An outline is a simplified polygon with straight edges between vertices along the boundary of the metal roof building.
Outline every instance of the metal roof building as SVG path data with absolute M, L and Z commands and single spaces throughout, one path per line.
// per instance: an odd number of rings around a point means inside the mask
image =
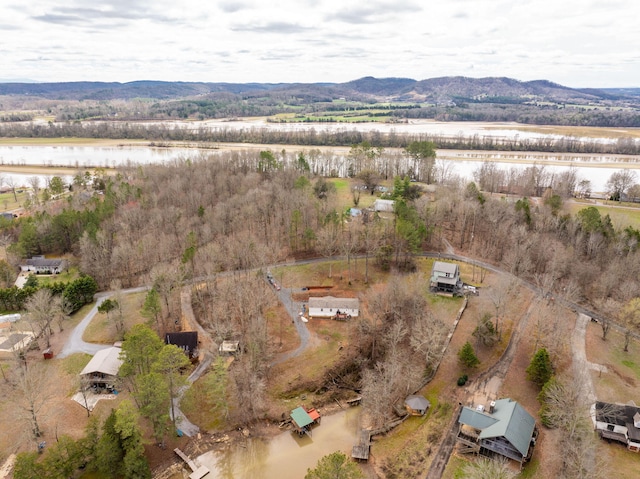
M 530 457 L 537 433 L 535 419 L 515 401 L 509 398 L 493 401 L 490 413 L 465 407 L 462 410 L 458 421 L 461 425 L 467 426 L 478 434 L 469 434 L 463 431 L 463 435 L 468 442 L 470 438 L 474 438 L 478 446 L 476 452 L 493 452 L 522 463 Z

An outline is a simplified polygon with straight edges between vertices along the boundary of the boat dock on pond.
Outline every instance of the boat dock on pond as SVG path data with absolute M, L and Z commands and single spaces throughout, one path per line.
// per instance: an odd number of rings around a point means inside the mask
M 189 479 L 200 479 L 205 476 L 209 474 L 209 469 L 204 466 L 199 466 L 192 460 L 183 452 L 179 448 L 175 448 L 174 451 L 178 456 L 186 462 L 193 472 L 189 475 Z
M 354 445 L 352 449 L 352 458 L 367 461 L 370 453 L 371 439 L 372 434 L 370 430 L 361 429 L 359 435 L 359 440 L 358 444 Z

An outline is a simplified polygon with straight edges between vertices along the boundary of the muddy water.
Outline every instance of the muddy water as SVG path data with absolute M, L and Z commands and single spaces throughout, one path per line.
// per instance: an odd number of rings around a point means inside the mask
M 3 165 L 17 166 L 22 165 L 62 166 L 77 168 L 94 167 L 113 167 L 128 164 L 170 163 L 178 158 L 196 158 L 202 155 L 216 154 L 211 150 L 204 150 L 180 148 L 155 148 L 144 146 L 96 147 L 92 146 L 12 146 L 0 145 L 0 174 L 17 177 L 16 184 L 26 184 L 30 175 L 23 175 L 3 171 Z M 489 152 L 446 150 L 439 150 L 437 156 L 448 164 L 449 173 L 458 175 L 467 180 L 472 179 L 473 171 L 479 167 L 483 161 L 496 161 L 502 170 L 513 167 L 524 168 L 535 164 L 544 165 L 547 171 L 557 173 L 567 170 L 572 165 L 579 167 L 580 178 L 591 181 L 593 191 L 603 191 L 607 180 L 612 173 L 624 166 L 640 169 L 640 164 L 628 162 L 637 158 L 618 155 L 575 155 L 535 153 Z M 346 170 L 346 162 L 342 167 Z
M 237 445 L 227 451 L 207 453 L 197 458 L 200 464 L 209 468 L 211 477 L 223 479 L 299 479 L 304 477 L 308 468 L 313 468 L 321 457 L 336 451 L 341 451 L 350 456 L 352 447 L 355 443 L 359 425 L 360 407 L 355 407 L 322 418 L 320 425 L 314 427 L 311 438 L 305 435 L 301 438 L 296 434 L 288 430 L 270 439 L 261 439 L 249 438 L 242 447 Z

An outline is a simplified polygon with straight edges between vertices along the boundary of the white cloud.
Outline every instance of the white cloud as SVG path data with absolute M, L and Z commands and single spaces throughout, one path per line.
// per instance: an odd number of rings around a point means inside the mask
M 0 59 L 1 76 L 42 81 L 72 81 L 81 80 L 130 81 L 140 79 L 247 82 L 342 82 L 369 75 L 378 77 L 401 76 L 419 79 L 448 75 L 509 76 L 522 80 L 545 79 L 575 87 L 640 86 L 640 60 L 635 51 L 640 40 L 640 29 L 635 25 L 640 5 L 632 0 L 602 2 L 534 0 L 526 2 L 515 0 L 436 0 L 428 3 L 410 0 L 377 0 L 362 2 L 307 0 L 242 1 L 154 0 L 33 0 L 25 3 L 0 4 L 0 29 L 3 53 Z

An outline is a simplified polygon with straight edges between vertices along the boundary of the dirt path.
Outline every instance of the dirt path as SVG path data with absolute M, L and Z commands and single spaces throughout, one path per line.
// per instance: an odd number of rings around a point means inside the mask
M 580 313 L 576 320 L 574 332 L 572 336 L 572 346 L 573 362 L 572 364 L 574 377 L 579 378 L 578 383 L 582 385 L 582 395 L 590 405 L 596 401 L 596 395 L 594 386 L 590 371 L 593 370 L 604 372 L 608 372 L 606 366 L 590 363 L 586 357 L 585 341 L 586 333 L 586 328 L 591 319 L 590 317 L 584 314 Z
M 516 350 L 526 328 L 530 316 L 536 305 L 536 301 L 532 301 L 526 311 L 520 319 L 510 338 L 509 342 L 500 359 L 491 367 L 480 375 L 465 391 L 467 395 L 465 402 L 470 405 L 483 404 L 489 399 L 497 399 L 500 388 L 514 358 Z M 458 420 L 463 403 L 458 406 L 449 425 L 443 441 L 440 445 L 427 473 L 426 479 L 440 479 L 455 447 L 458 428 Z

